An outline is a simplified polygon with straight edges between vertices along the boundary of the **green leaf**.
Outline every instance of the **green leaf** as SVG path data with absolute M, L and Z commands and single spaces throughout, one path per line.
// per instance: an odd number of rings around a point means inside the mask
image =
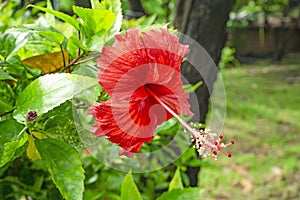
M 83 195 L 84 187 L 84 171 L 82 167 L 82 163 L 79 154 L 73 147 L 62 141 L 54 139 L 49 138 L 35 141 L 35 143 L 38 150 L 42 159 L 42 162 L 46 165 L 54 183 L 60 191 L 63 197 L 68 200 L 73 200 L 82 199 Z
M 35 161 L 41 159 L 40 155 L 36 148 L 34 140 L 35 142 L 35 139 L 30 135 L 28 135 L 28 146 L 26 150 L 27 157 L 33 161 Z
M 169 120 L 165 122 L 160 125 L 158 125 L 156 129 L 156 133 L 161 133 L 172 132 L 172 131 L 174 127 L 178 129 L 178 127 L 179 123 L 177 119 L 173 118 L 169 119 Z
M 66 142 L 76 148 L 82 148 L 83 146 L 79 135 L 76 128 L 74 119 L 73 118 L 72 102 L 68 101 L 64 103 L 45 114 L 39 120 L 39 124 L 41 127 L 41 129 L 47 137 L 58 139 Z M 91 95 L 90 97 L 93 99 Z M 94 102 L 96 101 L 95 99 Z
M 193 85 L 184 85 L 183 87 L 184 91 L 188 93 L 192 93 L 200 87 L 203 83 L 203 81 L 199 81 L 199 82 Z
M 17 33 L 10 32 L 0 35 L 0 57 L 6 58 L 13 53 L 17 51 L 21 48 L 27 43 L 29 34 L 27 33 Z
M 180 173 L 180 168 L 178 167 L 170 183 L 168 191 L 170 191 L 176 189 L 183 189 L 183 186 Z
M 15 80 L 13 81 L 17 80 L 15 79 L 3 70 L 1 68 L 0 70 L 0 80 Z
M 27 134 L 23 134 L 21 139 L 12 141 L 10 142 L 5 143 L 4 146 L 3 154 L 1 158 L 0 167 L 4 166 L 4 165 L 10 161 L 11 161 L 20 156 L 23 154 L 26 148 L 20 148 L 24 146 L 28 139 Z
M 77 6 L 73 6 L 73 9 L 76 14 L 83 20 L 82 27 L 83 25 L 83 30 L 87 37 L 89 37 L 103 30 L 109 30 L 112 26 L 114 22 L 115 18 L 115 17 L 114 13 L 108 10 L 98 10 L 86 8 L 79 7 Z
M 177 189 L 163 193 L 160 197 L 157 198 L 157 200 L 192 200 L 199 200 L 201 196 L 203 190 L 202 190 L 199 188 L 187 188 L 183 189 Z
M 115 21 L 110 31 L 111 35 L 116 33 L 120 31 L 122 23 L 123 16 L 122 14 L 121 1 L 119 0 L 102 0 L 99 7 L 101 7 L 103 9 L 109 10 L 113 12 L 115 15 L 116 16 Z M 92 1 L 96 1 L 98 0 L 94 0 Z
M 121 190 L 121 200 L 142 200 L 142 198 L 140 192 L 139 192 L 137 187 L 136 184 L 135 184 L 131 174 L 131 171 L 129 171 L 127 175 L 125 177 L 122 183 Z
M 11 86 L 3 81 L 1 81 L 0 84 L 0 95 L 1 93 L 0 100 L 0 114 L 2 114 L 6 112 L 10 111 L 14 108 L 13 107 L 15 99 L 15 95 Z
M 1 167 L 11 160 L 18 156 L 18 154 L 16 151 L 18 148 L 15 147 L 19 146 L 20 148 L 25 141 L 24 137 L 19 140 L 17 140 L 17 137 L 24 127 L 24 126 L 17 122 L 16 120 L 12 119 L 7 119 L 9 120 L 1 121 L 0 124 L 0 131 L 1 129 L 0 138 L 0 167 Z M 17 141 L 16 142 L 12 143 L 13 141 Z
M 30 83 L 20 95 L 17 99 L 16 104 L 16 110 L 14 113 L 14 118 L 20 121 L 25 121 L 25 117 L 27 112 L 31 110 L 34 110 L 40 115 L 49 111 L 70 99 L 75 95 L 80 93 L 85 90 L 97 84 L 97 80 L 86 76 L 77 75 L 75 74 L 62 73 L 60 74 L 51 74 L 42 76 Z
M 37 9 L 53 15 L 58 18 L 62 20 L 71 25 L 78 30 L 80 30 L 79 23 L 77 20 L 68 15 L 61 12 L 56 11 L 51 9 L 38 6 L 34 5 L 30 5 L 27 7 L 33 7 Z
M 56 32 L 52 31 L 42 31 L 44 32 L 40 31 L 42 32 L 38 32 L 36 33 L 56 43 L 60 45 L 62 44 L 65 38 L 63 34 L 61 33 Z

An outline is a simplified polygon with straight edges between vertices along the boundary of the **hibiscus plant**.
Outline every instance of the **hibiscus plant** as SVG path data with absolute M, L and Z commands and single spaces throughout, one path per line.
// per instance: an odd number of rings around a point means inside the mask
M 0 121 L 0 199 L 143 199 L 199 199 L 202 191 L 198 188 L 188 188 L 190 182 L 184 172 L 187 166 L 199 166 L 206 162 L 197 158 L 200 156 L 215 155 L 220 151 L 231 157 L 230 153 L 226 152 L 222 149 L 235 142 L 222 144 L 222 136 L 216 138 L 208 131 L 193 127 L 185 121 L 192 113 L 188 102 L 189 94 L 183 88 L 180 71 L 181 64 L 185 56 L 189 51 L 189 47 L 180 43 L 177 35 L 163 26 L 152 26 L 135 29 L 121 30 L 122 20 L 121 0 L 91 0 L 92 9 L 73 6 L 74 17 L 52 9 L 50 1 L 45 6 L 29 5 L 16 14 L 14 2 L 0 4 L 1 19 L 0 40 Z M 159 169 L 160 163 L 165 162 L 171 157 L 176 157 L 171 165 L 165 163 L 164 168 L 154 172 L 132 174 L 130 168 L 134 171 L 137 166 L 134 162 L 139 159 L 138 169 L 142 168 L 142 159 L 150 158 L 149 152 L 156 151 L 169 143 L 174 138 L 175 145 L 155 155 L 158 159 L 151 158 L 151 163 L 144 164 Z M 124 164 L 122 159 L 133 163 L 131 167 L 119 171 Z M 38 13 L 36 19 L 26 17 L 25 12 Z M 181 138 L 187 136 L 189 142 L 194 142 L 194 148 L 189 148 L 191 143 L 186 144 Z M 184 155 L 178 157 L 172 155 L 178 150 Z M 102 152 L 102 156 L 92 156 L 93 152 Z M 111 166 L 113 157 L 119 167 Z M 173 137 L 178 131 L 182 135 L 177 138 Z M 101 145 L 93 141 L 102 141 Z M 128 172 L 125 177 L 124 171 Z

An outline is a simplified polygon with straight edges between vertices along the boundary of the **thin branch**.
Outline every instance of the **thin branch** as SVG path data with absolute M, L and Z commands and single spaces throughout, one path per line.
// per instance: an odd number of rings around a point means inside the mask
M 0 114 L 0 117 L 2 117 L 9 114 L 13 113 L 13 112 L 15 109 L 8 111 L 4 113 Z
M 78 65 L 86 62 L 97 58 L 98 56 L 94 57 L 87 58 L 83 60 L 77 61 L 79 62 L 74 63 L 74 65 Z

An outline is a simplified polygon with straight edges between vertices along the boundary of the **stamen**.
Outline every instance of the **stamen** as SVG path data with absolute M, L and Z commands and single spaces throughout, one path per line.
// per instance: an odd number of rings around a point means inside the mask
M 159 104 L 163 106 L 167 111 L 181 123 L 185 129 L 184 132 L 189 131 L 192 137 L 191 141 L 194 143 L 194 147 L 197 151 L 200 156 L 203 157 L 207 157 L 208 155 L 212 155 L 216 159 L 219 151 L 223 153 L 228 157 L 231 158 L 232 154 L 227 152 L 222 149 L 227 147 L 234 144 L 234 143 L 233 139 L 230 143 L 226 144 L 222 143 L 223 137 L 222 135 L 218 136 L 218 140 L 215 139 L 216 135 L 215 133 L 211 133 L 209 129 L 201 130 L 196 130 L 192 128 L 182 119 L 167 105 L 158 97 L 156 95 L 152 90 L 146 87 L 145 87 L 151 96 L 157 100 Z

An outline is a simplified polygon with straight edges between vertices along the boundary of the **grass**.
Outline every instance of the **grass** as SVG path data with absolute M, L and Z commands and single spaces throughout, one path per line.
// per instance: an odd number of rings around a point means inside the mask
M 300 87 L 300 83 L 289 84 L 288 80 L 292 77 L 300 76 L 300 62 L 299 55 L 289 55 L 281 64 L 275 65 L 265 62 L 248 65 L 242 65 L 242 67 L 226 69 L 223 73 L 223 79 L 225 86 L 227 98 L 227 114 L 223 134 L 226 138 L 235 140 L 236 144 L 227 150 L 233 153 L 233 158 L 229 159 L 224 156 L 220 155 L 217 161 L 210 161 L 215 167 L 202 168 L 200 174 L 199 183 L 200 187 L 205 189 L 204 195 L 203 199 L 235 200 L 244 199 L 258 200 L 269 199 L 300 199 Z

